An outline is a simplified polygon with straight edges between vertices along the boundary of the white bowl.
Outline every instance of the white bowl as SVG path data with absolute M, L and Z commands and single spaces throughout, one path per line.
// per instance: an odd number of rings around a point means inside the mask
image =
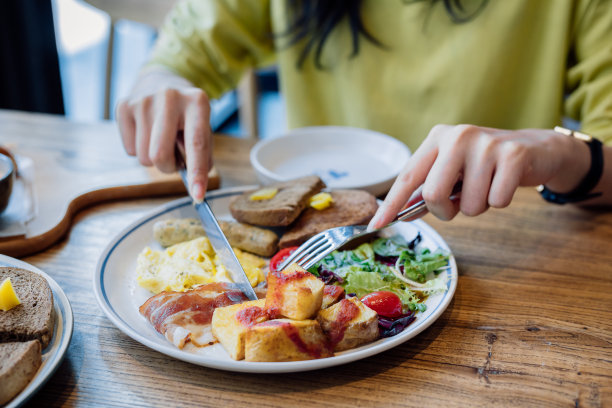
M 250 159 L 260 182 L 265 185 L 312 174 L 318 175 L 326 184 L 329 189 L 360 189 L 368 191 L 377 197 L 387 192 L 411 153 L 408 147 L 401 142 L 387 135 L 366 129 L 334 126 L 323 126 L 321 127 L 307 127 L 295 129 L 280 137 L 258 141 L 251 151 Z

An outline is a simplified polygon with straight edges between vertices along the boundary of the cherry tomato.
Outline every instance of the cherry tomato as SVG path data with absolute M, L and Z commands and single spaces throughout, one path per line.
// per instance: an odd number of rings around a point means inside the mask
M 299 246 L 292 246 L 294 247 L 289 247 L 282 249 L 275 254 L 271 259 L 269 265 L 270 272 L 274 272 L 278 271 L 278 268 L 282 262 L 294 252 Z
M 375 292 L 372 292 L 362 297 L 361 301 L 367 306 L 378 313 L 379 316 L 394 318 L 402 315 L 402 304 L 398 295 L 389 291 L 379 291 Z

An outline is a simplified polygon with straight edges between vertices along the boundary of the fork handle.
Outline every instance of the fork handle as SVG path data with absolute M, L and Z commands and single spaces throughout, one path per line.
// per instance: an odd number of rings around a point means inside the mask
M 419 218 L 425 214 L 427 210 L 426 204 L 421 195 L 421 198 L 418 202 L 399 212 L 393 221 L 389 225 L 399 221 L 407 221 Z M 454 186 L 450 196 L 448 197 L 452 200 L 455 200 L 459 198 L 459 194 L 462 188 L 462 181 L 458 181 Z

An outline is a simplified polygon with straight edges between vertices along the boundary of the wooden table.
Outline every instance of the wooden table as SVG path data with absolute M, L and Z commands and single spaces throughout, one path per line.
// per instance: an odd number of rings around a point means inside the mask
M 75 318 L 74 334 L 66 358 L 56 373 L 30 401 L 28 406 L 157 407 L 196 406 L 251 406 L 286 407 L 355 406 L 361 407 L 424 406 L 464 407 L 469 406 L 525 406 L 593 407 L 612 406 L 612 212 L 591 212 L 569 206 L 558 206 L 545 203 L 532 188 L 520 189 L 509 209 L 490 211 L 476 218 L 459 216 L 451 222 L 441 222 L 428 215 L 425 220 L 443 236 L 455 254 L 460 274 L 457 291 L 448 309 L 430 328 L 411 340 L 391 350 L 357 362 L 318 371 L 277 375 L 233 373 L 192 365 L 152 351 L 123 334 L 103 315 L 92 294 L 92 278 L 98 257 L 112 237 L 138 217 L 171 198 L 142 199 L 97 205 L 80 212 L 68 237 L 43 252 L 22 259 L 48 272 L 63 288 L 71 302 Z M 251 141 L 218 136 L 215 140 L 215 156 L 223 187 L 257 182 L 247 159 Z M 107 124 L 75 125 L 62 119 L 31 115 L 27 121 L 3 114 L 0 129 L 8 125 L 20 127 L 23 132 L 49 132 L 59 138 L 59 129 L 77 126 L 108 132 L 108 138 L 119 138 L 114 127 Z M 36 126 L 43 117 L 46 127 Z

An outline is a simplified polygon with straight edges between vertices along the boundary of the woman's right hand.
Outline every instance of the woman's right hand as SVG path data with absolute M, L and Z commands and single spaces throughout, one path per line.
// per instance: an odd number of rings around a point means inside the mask
M 460 212 L 468 216 L 476 216 L 491 208 L 502 208 L 509 205 L 518 187 L 545 184 L 554 191 L 564 193 L 573 190 L 587 173 L 590 165 L 589 149 L 584 142 L 549 129 L 530 129 L 508 130 L 468 125 L 436 125 L 403 168 L 369 225 L 370 229 L 383 227 L 393 220 L 397 213 L 411 203 L 418 188 L 422 185 L 422 196 L 430 213 L 443 220 L 450 220 Z M 463 183 L 460 201 L 450 199 L 453 188 L 460 179 Z M 604 176 L 596 191 L 603 191 L 608 176 Z M 603 199 L 608 199 L 604 193 Z
M 209 172 L 212 166 L 212 135 L 209 124 L 210 114 L 210 105 L 208 97 L 203 90 L 192 85 L 189 81 L 161 68 L 155 68 L 144 72 L 140 75 L 132 92 L 127 98 L 120 101 L 117 106 L 116 115 L 124 147 L 128 155 L 137 156 L 140 163 L 145 166 L 154 166 L 163 172 L 170 173 L 176 170 L 175 150 L 179 131 L 183 131 L 190 194 L 195 201 L 199 202 L 203 200 L 206 190 Z

